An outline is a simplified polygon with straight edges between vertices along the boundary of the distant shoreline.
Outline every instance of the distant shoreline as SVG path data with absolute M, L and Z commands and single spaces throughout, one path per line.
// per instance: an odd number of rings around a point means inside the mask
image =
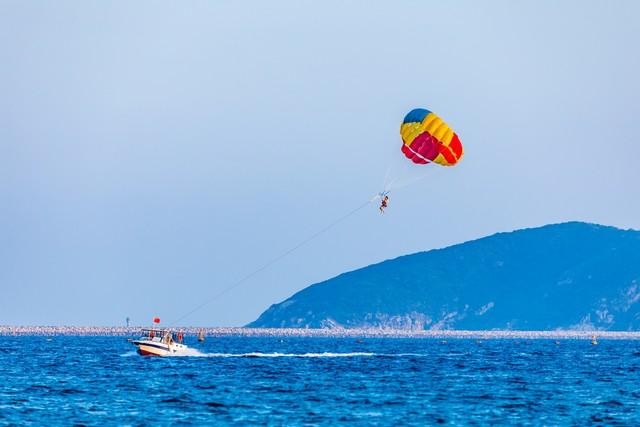
M 195 335 L 203 328 L 207 336 L 214 337 L 234 336 L 241 337 L 276 337 L 381 338 L 482 339 L 591 339 L 594 335 L 601 339 L 617 339 L 640 340 L 640 331 L 565 330 L 545 331 L 522 331 L 506 330 L 484 331 L 449 330 L 418 330 L 384 329 L 369 328 L 365 329 L 347 329 L 337 328 L 327 329 L 277 328 L 208 327 L 204 328 L 196 327 L 175 327 L 171 329 L 184 331 L 186 335 Z M 142 327 L 103 327 L 81 326 L 0 326 L 0 336 L 135 336 L 139 334 Z

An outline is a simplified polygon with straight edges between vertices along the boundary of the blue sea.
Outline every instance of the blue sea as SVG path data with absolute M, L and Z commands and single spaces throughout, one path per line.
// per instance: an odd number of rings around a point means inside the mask
M 197 349 L 193 357 L 149 358 L 138 356 L 124 337 L 33 337 L 3 337 L 0 349 L 0 424 L 75 425 L 219 425 L 234 424 L 291 425 L 467 425 L 510 424 L 553 425 L 640 425 L 640 341 L 604 340 L 594 347 L 588 340 L 543 340 L 379 339 L 210 337 L 203 343 L 187 342 Z

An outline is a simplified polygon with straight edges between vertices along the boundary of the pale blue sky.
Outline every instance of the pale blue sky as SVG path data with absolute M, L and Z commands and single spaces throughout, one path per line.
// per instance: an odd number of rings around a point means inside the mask
M 122 324 L 127 315 L 137 324 L 147 323 L 154 314 L 171 321 L 355 207 L 379 190 L 387 167 L 400 153 L 399 125 L 405 113 L 417 106 L 437 111 L 460 135 L 467 153 L 457 168 L 432 170 L 427 178 L 392 194 L 392 204 L 383 218 L 372 205 L 185 320 L 186 325 L 242 325 L 255 319 L 268 306 L 317 281 L 388 258 L 457 243 L 496 232 L 569 220 L 581 220 L 640 229 L 640 201 L 637 195 L 640 124 L 640 3 L 632 1 L 519 2 L 227 1 L 171 2 L 32 1 L 2 0 L 0 8 L 0 324 Z

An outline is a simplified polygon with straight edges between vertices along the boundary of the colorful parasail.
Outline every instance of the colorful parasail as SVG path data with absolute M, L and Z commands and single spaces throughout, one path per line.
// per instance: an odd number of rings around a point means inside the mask
M 414 109 L 406 115 L 400 129 L 400 133 L 403 141 L 402 150 L 406 157 L 418 164 L 435 163 L 444 166 L 453 166 L 462 158 L 464 151 L 459 137 L 443 120 L 434 113 L 426 109 Z

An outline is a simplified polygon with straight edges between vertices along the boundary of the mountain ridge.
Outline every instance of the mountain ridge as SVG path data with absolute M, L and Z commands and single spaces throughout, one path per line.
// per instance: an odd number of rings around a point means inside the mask
M 590 223 L 572 221 L 498 233 L 446 247 L 404 255 L 344 273 L 307 287 L 281 302 L 270 307 L 248 327 L 291 327 L 312 328 L 335 327 L 386 327 L 417 330 L 460 329 L 476 330 L 485 329 L 526 330 L 584 329 L 633 330 L 640 328 L 640 273 L 640 231 Z

